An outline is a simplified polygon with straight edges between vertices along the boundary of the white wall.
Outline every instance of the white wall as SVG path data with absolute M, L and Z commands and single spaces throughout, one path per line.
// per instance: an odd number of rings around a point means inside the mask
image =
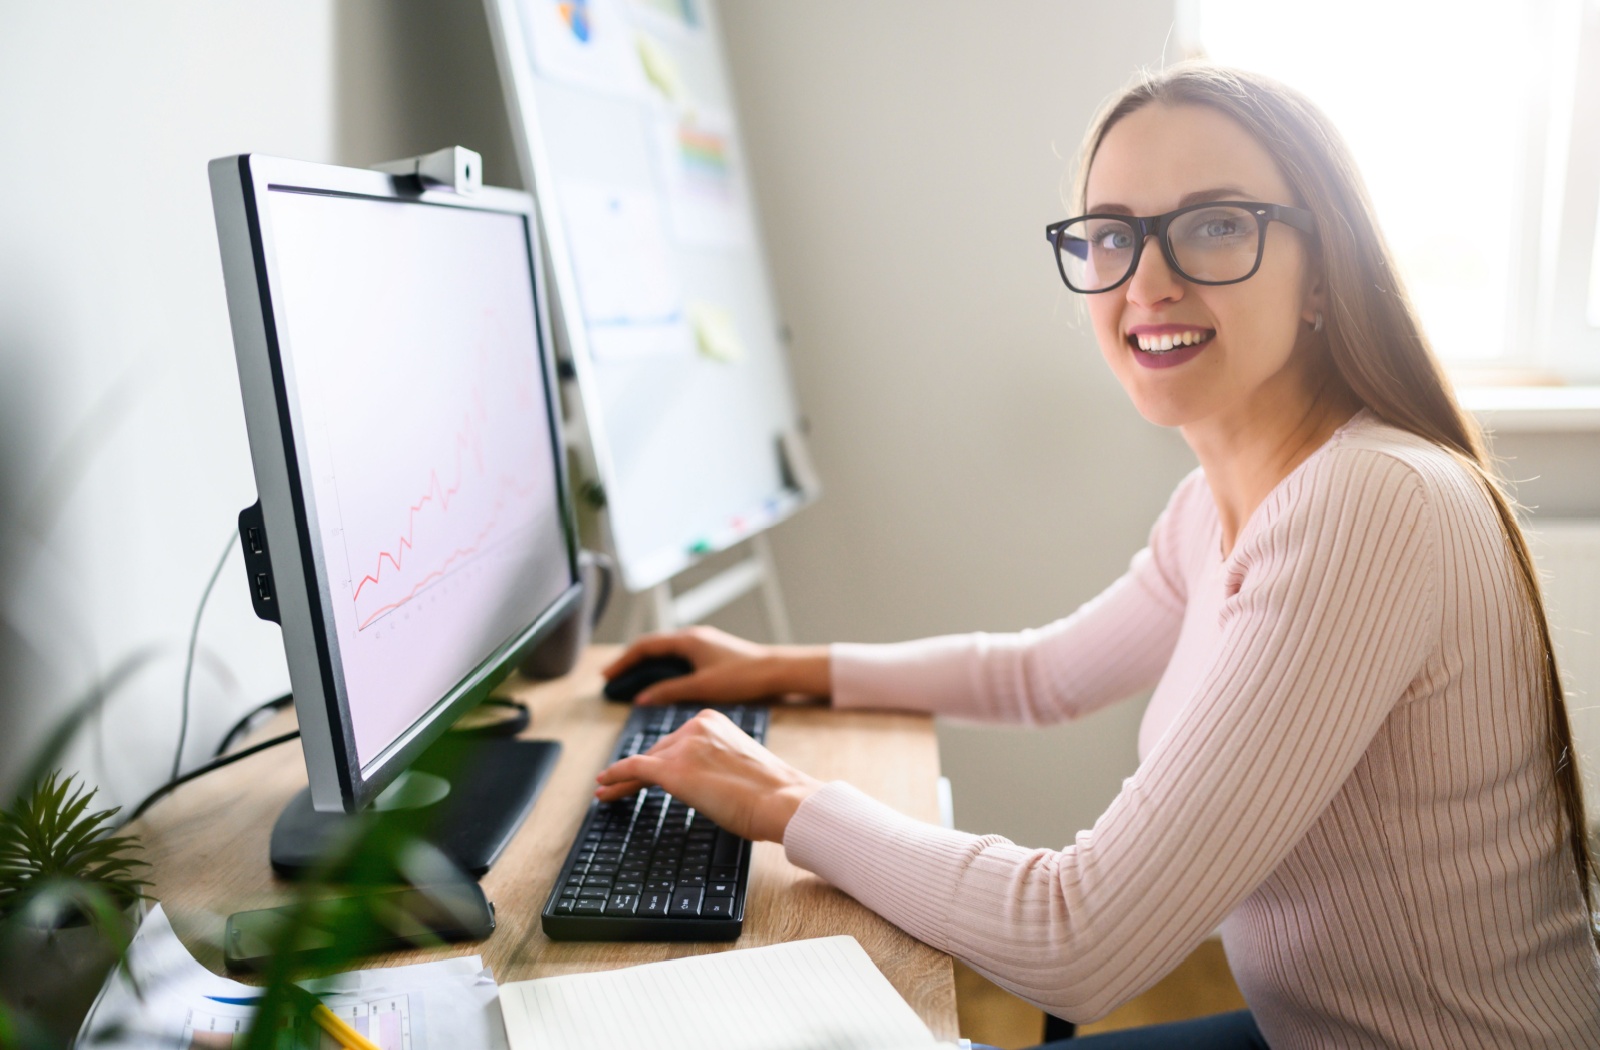
M 1121 573 L 1192 458 L 1180 438 L 1140 419 L 1104 366 L 1075 302 L 1056 274 L 1042 228 L 1069 212 L 1070 163 L 1094 109 L 1141 65 L 1159 63 L 1172 18 L 1171 0 L 1103 4 L 1036 0 L 995 5 L 945 0 L 809 0 L 805 3 L 728 2 L 721 5 L 737 94 L 780 302 L 793 334 L 793 361 L 825 497 L 776 533 L 776 551 L 796 629 L 804 640 L 894 640 L 944 632 L 1017 629 L 1066 615 Z M 1133 703 L 1048 732 L 941 726 L 943 766 L 954 782 L 958 825 L 1003 833 L 1028 844 L 1059 846 L 1095 819 L 1133 768 L 1140 703 Z
M 116 801 L 131 801 L 163 777 L 175 743 L 182 652 L 192 611 L 241 507 L 254 498 L 205 168 L 211 157 L 252 149 L 322 160 L 333 157 L 333 22 L 329 0 L 250 5 L 188 0 L 133 5 L 105 1 L 6 5 L 0 13 L 0 399 L 0 531 L 10 556 L 0 562 L 0 589 L 8 629 L 0 637 L 4 705 L 0 712 L 0 776 L 9 771 L 72 696 L 130 652 L 155 645 L 158 655 L 111 703 L 103 723 L 71 758 Z M 276 629 L 253 620 L 237 565 L 230 565 L 206 623 L 192 757 L 206 754 L 240 708 L 287 688 Z

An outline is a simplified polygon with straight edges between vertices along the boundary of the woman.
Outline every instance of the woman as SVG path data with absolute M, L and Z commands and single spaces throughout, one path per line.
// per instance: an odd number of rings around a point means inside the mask
M 1139 738 L 1140 766 L 1096 825 L 1058 853 L 909 821 L 842 783 L 823 784 L 777 759 L 712 712 L 599 776 L 598 797 L 611 800 L 656 783 L 747 837 L 783 842 L 788 855 L 911 933 L 1052 1012 L 1075 1020 L 1097 1017 L 1154 983 L 1218 926 L 1250 1010 L 1175 1031 L 1120 1035 L 1125 1046 L 1420 1047 L 1600 1047 L 1600 959 L 1592 929 L 1591 865 L 1569 731 L 1533 570 L 1509 503 L 1487 475 L 1480 435 L 1454 401 L 1404 294 L 1345 146 L 1323 116 L 1295 92 L 1255 75 L 1188 64 L 1147 79 L 1113 102 L 1090 131 L 1081 171 L 1081 218 L 1050 227 L 1065 281 L 1083 294 L 1103 356 L 1143 416 L 1182 431 L 1201 467 L 1180 485 L 1127 574 L 1069 618 L 1034 632 L 933 639 L 899 645 L 767 649 L 701 630 L 636 642 L 608 672 L 648 655 L 683 654 L 696 672 L 647 690 L 641 703 L 813 693 L 844 707 L 904 708 L 1027 725 L 1067 719 L 1154 686 Z

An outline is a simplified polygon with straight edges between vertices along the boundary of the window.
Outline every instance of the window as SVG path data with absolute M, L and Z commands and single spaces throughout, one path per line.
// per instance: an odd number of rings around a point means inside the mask
M 1184 49 L 1278 78 L 1311 96 L 1343 132 L 1365 177 L 1382 226 L 1432 341 L 1446 364 L 1459 373 L 1493 371 L 1525 378 L 1600 382 L 1600 4 L 1600 0 L 1344 0 L 1287 4 L 1270 0 L 1178 0 Z

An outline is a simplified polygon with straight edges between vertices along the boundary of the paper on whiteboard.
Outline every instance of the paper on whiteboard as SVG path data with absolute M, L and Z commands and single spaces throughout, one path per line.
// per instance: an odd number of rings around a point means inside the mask
M 705 24 L 698 0 L 630 0 L 631 9 L 639 24 L 657 32 L 663 32 L 692 38 L 697 36 L 704 30 Z
M 641 98 L 646 87 L 636 46 L 635 35 L 618 0 L 523 0 L 521 7 L 529 51 L 538 72 L 553 80 L 614 95 Z
M 655 132 L 674 234 L 677 240 L 689 245 L 738 247 L 747 244 L 752 238 L 742 174 L 735 155 L 732 119 L 725 113 L 700 108 L 692 114 L 658 115 Z
M 675 275 L 656 201 L 648 191 L 609 188 L 580 183 L 568 183 L 561 196 L 566 235 L 592 354 L 598 360 L 627 360 L 660 355 L 692 353 L 693 339 L 685 313 L 682 291 Z

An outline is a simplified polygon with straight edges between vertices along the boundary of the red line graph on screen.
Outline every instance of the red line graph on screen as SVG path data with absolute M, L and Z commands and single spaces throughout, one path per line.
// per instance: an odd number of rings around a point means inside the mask
M 457 563 L 481 551 L 485 540 L 495 531 L 499 524 L 499 513 L 505 509 L 504 498 L 495 500 L 492 516 L 469 545 L 457 547 L 434 569 L 413 584 L 406 594 L 397 599 L 365 613 L 358 622 L 357 629 L 363 629 L 383 616 L 405 605 L 430 585 L 448 574 Z M 380 558 L 394 564 L 398 572 L 400 565 L 388 552 L 380 552 Z M 375 584 L 379 581 L 373 576 L 366 576 L 357 588 L 357 594 L 369 580 Z M 501 482 L 503 488 L 515 489 L 508 479 L 502 477 Z M 402 543 L 409 549 L 409 541 L 402 539 Z
M 530 496 L 534 489 L 520 484 L 504 473 L 496 479 L 492 501 L 479 531 L 466 542 L 454 544 L 441 558 L 439 551 L 417 550 L 419 518 L 424 524 L 436 517 L 448 521 L 452 509 L 463 497 L 464 487 L 470 495 L 474 477 L 484 480 L 483 429 L 487 414 L 479 389 L 472 389 L 473 408 L 463 415 L 461 426 L 454 436 L 454 465 L 448 485 L 437 468 L 431 469 L 422 495 L 407 507 L 405 528 L 368 562 L 372 567 L 353 585 L 351 599 L 357 606 L 357 630 L 362 629 L 413 600 L 422 591 L 480 552 L 499 526 L 509 498 Z M 393 596 L 367 594 L 379 590 L 417 566 L 418 557 L 425 557 L 428 570 L 412 581 L 403 593 Z M 363 595 L 382 603 L 371 609 L 360 608 Z M 407 586 L 402 578 L 397 584 Z

